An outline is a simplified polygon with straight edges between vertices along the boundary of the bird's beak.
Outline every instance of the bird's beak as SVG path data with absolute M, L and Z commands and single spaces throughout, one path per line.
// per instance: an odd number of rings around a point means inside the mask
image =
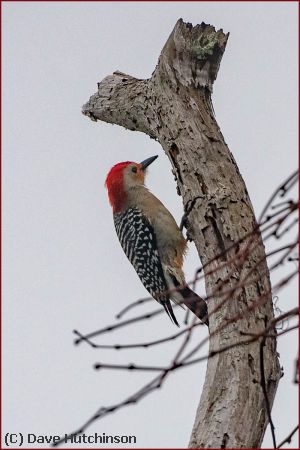
M 146 159 L 140 163 L 141 167 L 141 171 L 142 169 L 143 171 L 153 162 L 158 158 L 158 155 L 156 155 Z

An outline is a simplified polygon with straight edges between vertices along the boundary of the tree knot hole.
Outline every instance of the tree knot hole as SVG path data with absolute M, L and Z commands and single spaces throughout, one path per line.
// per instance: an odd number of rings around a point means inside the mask
M 176 165 L 177 159 L 178 153 L 179 155 L 179 151 L 178 147 L 175 142 L 173 142 L 170 147 L 170 155 L 174 164 L 175 165 Z
M 229 439 L 229 435 L 226 433 L 224 433 L 222 441 L 220 448 L 226 448 L 227 446 L 228 441 Z

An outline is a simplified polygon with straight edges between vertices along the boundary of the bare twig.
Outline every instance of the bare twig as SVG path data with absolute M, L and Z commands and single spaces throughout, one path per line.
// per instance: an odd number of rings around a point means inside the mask
M 291 432 L 277 447 L 278 448 L 284 447 L 283 446 L 284 444 L 292 442 L 291 441 L 293 436 L 297 431 L 299 429 L 299 425 L 297 425 Z

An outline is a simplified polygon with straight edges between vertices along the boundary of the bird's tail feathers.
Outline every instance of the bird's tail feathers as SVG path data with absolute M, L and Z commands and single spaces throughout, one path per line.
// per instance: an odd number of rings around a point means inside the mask
M 167 283 L 169 287 L 168 295 L 172 301 L 183 309 L 185 309 L 183 305 L 183 300 L 182 295 L 179 291 L 177 287 L 184 284 L 184 276 L 182 270 L 178 269 L 176 269 L 165 266 L 164 268 L 164 272 Z
M 163 266 L 164 270 L 165 277 L 170 290 L 168 293 L 168 295 L 172 301 L 183 308 L 183 304 L 190 310 L 204 323 L 208 326 L 209 324 L 208 319 L 208 315 L 207 306 L 206 302 L 187 286 L 185 282 L 183 270 L 176 268 L 168 266 Z M 179 326 L 173 312 L 172 307 L 168 299 L 168 306 L 164 305 L 166 311 L 175 324 Z
M 190 310 L 204 323 L 208 326 L 209 324 L 208 319 L 208 315 L 207 306 L 206 302 L 187 286 L 185 283 L 183 276 L 179 277 L 173 272 L 172 274 L 169 269 L 166 275 L 169 285 L 173 286 L 178 290 L 174 296 L 172 293 L 172 300 L 176 303 L 182 306 L 183 304 Z
M 173 311 L 172 306 L 170 302 L 170 300 L 165 300 L 161 302 L 166 312 L 170 318 L 173 323 L 179 327 L 181 325 L 179 325 L 175 315 Z
M 207 305 L 205 301 L 187 286 L 183 287 L 185 288 L 179 289 L 179 291 L 183 297 L 183 302 L 187 307 L 189 309 L 204 323 L 208 326 L 208 324 L 209 326 Z

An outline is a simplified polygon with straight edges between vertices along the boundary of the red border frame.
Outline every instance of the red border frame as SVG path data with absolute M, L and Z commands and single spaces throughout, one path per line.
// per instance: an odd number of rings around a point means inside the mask
M 195 3 L 210 2 L 221 2 L 221 1 L 230 3 L 235 2 L 246 3 L 257 3 L 262 2 L 275 3 L 287 3 L 298 3 L 298 27 L 300 22 L 300 11 L 299 4 L 300 0 L 87 0 L 88 2 L 109 3 L 139 3 L 148 3 L 152 2 L 161 3 L 166 2 L 170 3 L 173 2 L 182 3 L 186 1 Z M 26 3 L 33 3 L 70 2 L 85 2 L 85 0 L 0 0 L 0 24 L 2 25 L 2 3 L 17 3 L 21 2 Z M 1 294 L 0 309 L 0 338 L 1 356 L 2 354 L 2 296 Z M 0 74 L 0 97 L 2 101 L 2 46 L 0 44 L 0 59 L 1 63 Z M 1 381 L 0 392 L 1 412 L 2 410 L 2 357 L 0 363 L 0 377 Z M 0 241 L 1 257 L 2 255 L 2 211 L 1 209 L 0 220 Z M 3 448 L 14 450 L 20 449 L 25 450 L 32 450 L 32 448 L 20 447 L 13 447 L 9 446 Z M 2 415 L 1 413 L 0 428 L 0 450 L 2 450 L 1 444 L 2 438 Z M 2 151 L 0 152 L 0 172 L 2 176 Z M 2 149 L 2 120 L 0 124 L 1 151 Z M 51 449 L 54 447 L 33 447 L 38 450 Z M 112 450 L 131 450 L 131 448 L 118 447 Z M 170 449 L 177 450 L 184 450 L 187 448 L 181 447 L 175 448 L 169 447 Z M 298 44 L 298 64 L 300 64 L 300 49 Z M 1 205 L 2 203 L 2 181 L 1 184 L 0 189 Z M 143 448 L 143 450 L 159 450 L 159 448 Z M 79 450 L 85 450 L 90 447 L 75 447 Z M 300 117 L 300 103 L 298 106 L 298 117 Z M 72 448 L 60 447 L 64 450 L 73 450 Z M 1 270 L 0 281 L 2 287 L 2 272 Z M 298 29 L 298 42 L 300 41 L 300 34 Z M 2 44 L 2 27 L 1 28 L 1 44 Z M 298 80 L 300 92 L 300 77 Z M 300 144 L 299 135 L 298 133 L 298 144 Z M 298 66 L 298 77 L 300 72 Z M 2 102 L 1 103 L 1 113 L 2 111 Z M 300 279 L 299 281 L 299 289 L 300 287 Z M 300 445 L 298 441 L 298 449 Z M 294 447 L 289 447 L 287 448 L 291 449 Z M 210 449 L 213 450 L 219 450 L 217 449 Z

